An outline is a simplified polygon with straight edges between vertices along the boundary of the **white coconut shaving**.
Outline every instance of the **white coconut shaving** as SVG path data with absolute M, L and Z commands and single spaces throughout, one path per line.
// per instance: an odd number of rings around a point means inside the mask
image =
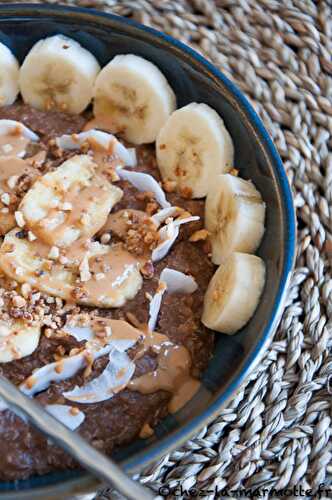
M 117 168 L 117 172 L 120 178 L 127 181 L 131 184 L 137 189 L 142 192 L 153 192 L 155 199 L 159 204 L 162 208 L 168 208 L 172 205 L 167 201 L 165 193 L 161 187 L 155 179 L 150 175 L 145 173 L 126 170 L 121 168 Z
M 101 348 L 91 344 L 85 350 L 78 354 L 70 357 L 65 358 L 59 361 L 48 364 L 38 369 L 26 380 L 20 385 L 20 390 L 28 396 L 32 396 L 42 391 L 47 389 L 52 382 L 59 382 L 72 377 L 81 369 L 87 365 L 87 356 L 91 357 L 95 360 L 106 354 L 108 354 L 112 348 L 111 344 Z
M 178 208 L 173 206 L 159 210 L 156 214 L 155 214 L 151 217 L 152 221 L 153 221 L 157 228 L 167 219 L 170 217 L 174 217 L 178 210 Z
M 72 431 L 78 428 L 82 424 L 85 419 L 85 416 L 83 412 L 73 408 L 72 406 L 56 404 L 51 404 L 44 407 L 46 411 L 58 420 Z
M 156 327 L 161 305 L 163 296 L 166 291 L 169 293 L 180 293 L 189 294 L 193 293 L 197 290 L 198 286 L 193 277 L 170 268 L 164 268 L 160 275 L 158 290 L 153 297 L 150 303 L 149 310 L 149 317 L 148 326 L 150 331 L 154 331 Z
M 59 148 L 63 150 L 72 150 L 79 149 L 82 145 L 90 140 L 97 143 L 99 146 L 107 151 L 111 151 L 122 161 L 125 166 L 132 167 L 136 166 L 137 162 L 136 155 L 136 150 L 133 148 L 127 148 L 122 144 L 118 140 L 114 135 L 96 129 L 93 129 L 77 134 L 68 135 L 66 134 L 56 138 L 56 143 Z
M 17 131 L 19 131 L 23 137 L 30 140 L 35 142 L 39 141 L 39 138 L 37 134 L 36 134 L 30 129 L 20 122 L 13 120 L 5 119 L 1 119 L 0 122 L 0 135 L 6 135 L 14 133 Z
M 4 410 L 8 409 L 8 406 L 6 402 L 1 398 L 0 399 L 0 412 L 2 411 L 6 411 Z
M 179 234 L 179 230 L 177 226 L 175 228 L 173 220 L 166 225 L 162 227 L 159 231 L 159 240 L 160 242 L 156 248 L 152 252 L 151 258 L 153 262 L 157 262 L 166 256 L 176 240 Z
M 95 338 L 95 334 L 89 326 L 82 327 L 84 326 L 72 326 L 66 325 L 63 327 L 63 331 L 74 337 L 77 341 L 81 342 L 82 341 L 90 341 Z
M 159 285 L 158 290 L 151 299 L 149 307 L 149 314 L 148 327 L 151 332 L 155 330 L 161 306 L 163 296 L 166 291 L 166 284 L 162 283 L 159 280 Z
M 106 326 L 108 327 L 107 344 L 113 349 L 115 349 L 121 352 L 125 352 L 136 344 L 141 335 L 140 331 L 136 329 L 126 322 L 122 320 L 117 320 L 113 319 L 108 322 Z M 97 340 L 95 333 L 90 325 L 80 326 L 79 325 L 80 318 L 75 319 L 71 318 L 69 320 L 63 328 L 63 331 L 74 337 L 78 341 L 85 341 L 89 342 L 93 340 Z M 129 329 L 128 334 L 125 328 L 122 332 L 123 337 L 119 339 L 118 335 L 113 336 L 113 330 L 121 329 L 125 323 Z M 136 338 L 133 338 L 133 332 L 137 333 Z
M 91 404 L 101 402 L 112 398 L 115 394 L 126 386 L 134 374 L 135 369 L 135 365 L 125 353 L 116 350 L 112 350 L 109 355 L 110 360 L 103 372 L 97 377 L 81 387 L 76 386 L 72 391 L 63 392 L 63 396 L 67 399 L 74 402 L 79 403 Z
M 164 268 L 160 275 L 160 281 L 166 284 L 166 288 L 168 293 L 177 293 L 192 294 L 199 288 L 194 278 L 179 271 L 169 268 Z
M 19 139 L 19 134 L 27 140 L 35 142 L 39 141 L 38 135 L 21 123 L 17 121 L 13 120 L 2 119 L 0 122 L 0 136 L 6 136 L 13 135 L 13 139 L 17 136 Z M 0 156 L 4 154 L 7 155 L 12 155 L 13 146 L 11 145 L 9 140 L 9 143 L 3 145 L 0 151 Z M 19 158 L 24 158 L 26 151 L 26 147 L 25 141 L 22 141 L 22 147 L 15 150 L 15 155 Z
M 201 218 L 198 216 L 192 216 L 184 218 L 179 218 L 175 220 L 171 220 L 164 226 L 159 230 L 159 245 L 153 250 L 152 255 L 152 261 L 156 262 L 160 260 L 166 256 L 172 247 L 177 238 L 179 234 L 179 226 L 183 224 L 188 223 L 199 220 Z

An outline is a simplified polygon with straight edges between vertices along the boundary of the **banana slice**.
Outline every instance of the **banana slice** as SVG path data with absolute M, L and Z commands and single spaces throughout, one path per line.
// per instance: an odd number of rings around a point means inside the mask
M 254 253 L 260 244 L 264 233 L 265 205 L 260 194 L 252 183 L 229 174 L 225 174 L 215 178 L 207 197 L 205 207 L 205 225 L 210 234 L 210 238 L 212 245 L 212 261 L 216 264 L 220 264 L 234 251 L 249 253 Z
M 28 189 L 38 174 L 38 170 L 27 164 L 27 162 L 19 158 L 6 156 L 0 156 L 0 235 L 3 235 L 16 226 L 15 215 L 15 211 L 16 211 L 23 193 Z
M 2 320 L 0 322 L 0 363 L 5 363 L 20 359 L 29 355 L 37 348 L 41 332 L 40 325 L 34 326 L 28 325 L 28 323 L 23 320 L 6 319 L 6 321 Z
M 0 106 L 11 105 L 15 100 L 18 94 L 19 90 L 18 79 L 19 81 L 19 65 L 15 57 L 9 49 L 8 47 L 1 43 L 0 44 Z
M 103 68 L 96 80 L 94 90 L 94 116 L 102 123 L 107 123 L 107 129 L 114 133 L 120 133 L 130 142 L 137 144 L 154 142 L 159 131 L 176 107 L 176 100 L 175 95 L 164 76 L 154 64 L 136 55 L 117 55 L 112 61 Z
M 97 242 L 90 244 L 90 249 L 78 255 L 79 265 L 75 267 L 70 261 L 67 266 L 62 260 L 69 261 L 67 257 L 60 255 L 57 261 L 51 255 L 51 247 L 42 243 L 38 240 L 32 241 L 17 236 L 18 229 L 14 229 L 5 235 L 4 241 L 0 248 L 0 267 L 6 275 L 20 283 L 29 283 L 34 288 L 44 293 L 81 304 L 99 307 L 122 307 L 126 301 L 133 298 L 141 288 L 143 281 L 140 272 L 140 262 L 119 245 L 108 246 L 101 245 Z M 75 251 L 71 248 L 71 253 L 75 255 Z
M 20 208 L 27 226 L 33 233 L 46 243 L 60 247 L 68 247 L 80 238 L 88 238 L 94 236 L 105 223 L 111 208 L 122 198 L 122 190 L 95 174 L 96 165 L 88 155 L 78 155 L 66 161 L 54 171 L 45 175 L 35 183 L 22 200 Z
M 244 326 L 250 319 L 254 313 L 259 301 L 265 282 L 265 265 L 263 260 L 257 256 L 243 253 L 233 253 L 226 262 L 219 267 L 212 278 L 205 295 L 202 321 L 204 325 L 213 330 L 228 334 L 234 334 Z
M 228 172 L 233 165 L 234 150 L 232 140 L 224 125 L 223 121 L 216 112 L 206 104 L 192 103 L 175 111 L 170 117 L 159 133 L 156 142 L 157 163 L 164 182 L 175 182 L 179 192 L 190 198 L 200 198 L 206 196 L 215 179 L 216 175 Z
M 19 84 L 23 100 L 31 106 L 41 110 L 56 108 L 69 113 L 80 114 L 89 104 L 92 97 L 93 86 L 100 67 L 95 57 L 77 42 L 62 35 L 56 35 L 39 41 L 32 48 L 26 57 L 20 69 Z

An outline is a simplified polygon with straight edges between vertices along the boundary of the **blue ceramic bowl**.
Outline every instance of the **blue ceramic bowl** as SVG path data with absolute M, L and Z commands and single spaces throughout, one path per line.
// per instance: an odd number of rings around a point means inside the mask
M 257 364 L 270 341 L 282 313 L 286 288 L 293 265 L 295 249 L 295 219 L 291 193 L 282 163 L 262 123 L 244 96 L 223 74 L 197 53 L 166 35 L 123 18 L 100 13 L 91 9 L 64 8 L 59 6 L 19 5 L 0 5 L 0 40 L 10 47 L 21 61 L 35 42 L 47 36 L 62 33 L 77 40 L 94 54 L 103 66 L 117 54 L 134 53 L 143 56 L 159 66 L 176 93 L 179 107 L 194 101 L 207 103 L 219 112 L 232 136 L 235 146 L 235 164 L 243 177 L 252 179 L 262 194 L 267 206 L 266 232 L 258 254 L 265 260 L 267 267 L 267 280 L 262 298 L 254 316 L 242 331 L 233 336 L 217 334 L 215 353 L 203 378 L 203 385 L 200 393 L 177 414 L 166 418 L 157 428 L 155 437 L 145 440 L 139 440 L 124 448 L 115 457 L 127 471 L 138 470 L 181 444 L 214 418 L 229 401 L 249 374 Z M 96 487 L 96 482 L 87 472 L 71 471 L 63 473 L 54 473 L 13 483 L 0 483 L 1 498 L 60 498 Z

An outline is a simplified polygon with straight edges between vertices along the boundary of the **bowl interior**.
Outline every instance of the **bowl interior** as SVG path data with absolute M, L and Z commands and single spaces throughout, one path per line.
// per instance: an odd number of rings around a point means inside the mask
M 41 38 L 55 34 L 62 33 L 77 40 L 94 54 L 103 66 L 116 54 L 133 53 L 143 56 L 159 66 L 176 93 L 179 107 L 194 101 L 207 103 L 219 112 L 232 136 L 235 147 L 235 165 L 242 177 L 252 179 L 262 194 L 267 206 L 266 232 L 258 253 L 265 261 L 267 268 L 266 286 L 259 307 L 249 324 L 240 332 L 233 336 L 217 334 L 215 353 L 203 378 L 203 383 L 199 394 L 178 413 L 165 419 L 156 430 L 156 436 L 146 441 L 138 440 L 114 456 L 130 470 L 139 468 L 188 437 L 201 425 L 218 414 L 218 410 L 228 400 L 259 358 L 275 327 L 281 311 L 283 293 L 292 265 L 294 250 L 294 216 L 288 184 L 279 159 L 261 123 L 248 104 L 233 85 L 200 57 L 167 37 L 117 17 L 102 15 L 90 10 L 43 6 L 8 5 L 0 7 L 0 40 L 10 47 L 21 62 L 34 43 Z M 0 494 L 14 490 L 23 492 L 28 490 L 36 496 L 40 488 L 60 485 L 75 488 L 79 486 L 86 487 L 91 479 L 87 473 L 67 472 L 47 475 L 13 483 L 0 483 Z

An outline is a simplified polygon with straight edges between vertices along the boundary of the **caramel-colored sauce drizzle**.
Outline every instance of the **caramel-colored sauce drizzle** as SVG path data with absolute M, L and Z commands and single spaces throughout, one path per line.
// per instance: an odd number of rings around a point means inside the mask
M 68 189 L 64 194 L 61 201 L 63 203 L 68 203 L 72 206 L 71 210 L 61 211 L 63 221 L 56 226 L 50 236 L 49 231 L 47 233 L 51 243 L 55 243 L 61 239 L 67 229 L 71 227 L 75 229 L 80 227 L 81 222 L 83 215 L 88 215 L 92 205 L 98 200 L 101 203 L 108 198 L 108 192 L 104 188 L 103 181 L 96 175 L 93 184 L 82 188 L 75 184 Z M 38 236 L 43 237 L 43 232 L 45 221 L 49 220 L 59 215 L 59 208 L 49 209 L 47 216 L 32 227 L 33 232 Z M 91 236 L 93 233 L 93 228 L 91 228 Z
M 134 266 L 138 267 L 139 264 L 137 259 L 119 245 L 114 245 L 107 254 L 97 257 L 93 257 L 89 260 L 90 266 L 90 270 L 94 275 L 103 274 L 103 278 L 98 280 L 92 278 L 84 284 L 84 289 L 89 297 L 112 296 L 115 292 L 116 287 L 122 283 L 125 279 L 127 269 Z
M 115 234 L 120 238 L 124 237 L 129 229 L 128 220 L 131 216 L 134 216 L 136 221 L 142 224 L 148 224 L 151 219 L 146 212 L 140 210 L 130 209 L 123 209 L 113 213 L 109 214 L 108 218 L 104 226 L 100 231 L 101 234 L 107 232 L 111 232 Z
M 198 390 L 200 386 L 200 382 L 192 377 L 190 373 L 192 364 L 190 354 L 186 347 L 173 344 L 166 335 L 156 332 L 149 331 L 146 325 L 140 325 L 139 328 L 131 326 L 128 322 L 121 320 L 116 320 L 98 317 L 91 320 L 91 327 L 93 331 L 97 332 L 100 327 L 104 328 L 109 325 L 112 333 L 108 340 L 118 340 L 122 339 L 129 340 L 133 340 L 135 343 L 141 341 L 135 354 L 134 361 L 140 358 L 150 350 L 157 354 L 158 367 L 153 371 L 145 374 L 130 381 L 127 387 L 131 390 L 137 391 L 143 394 L 150 394 L 162 390 L 172 393 L 168 406 L 169 410 L 172 414 L 177 411 L 187 403 L 194 395 Z
M 27 145 L 29 144 L 30 140 L 23 136 L 21 132 L 19 127 L 10 133 L 0 136 L 0 156 L 6 156 L 15 157 L 23 155 L 25 153 Z
M 174 413 L 184 406 L 194 395 L 198 390 L 200 386 L 200 382 L 192 377 L 190 373 L 191 367 L 191 357 L 189 352 L 186 347 L 172 344 L 169 340 L 167 336 L 162 336 L 168 339 L 161 342 L 161 334 L 152 333 L 144 338 L 149 340 L 146 345 L 146 349 L 149 348 L 158 353 L 158 367 L 152 372 L 147 373 L 130 381 L 128 387 L 129 389 L 138 391 L 144 394 L 150 394 L 160 390 L 164 390 L 170 392 L 172 396 L 169 402 L 168 407 L 170 413 Z

